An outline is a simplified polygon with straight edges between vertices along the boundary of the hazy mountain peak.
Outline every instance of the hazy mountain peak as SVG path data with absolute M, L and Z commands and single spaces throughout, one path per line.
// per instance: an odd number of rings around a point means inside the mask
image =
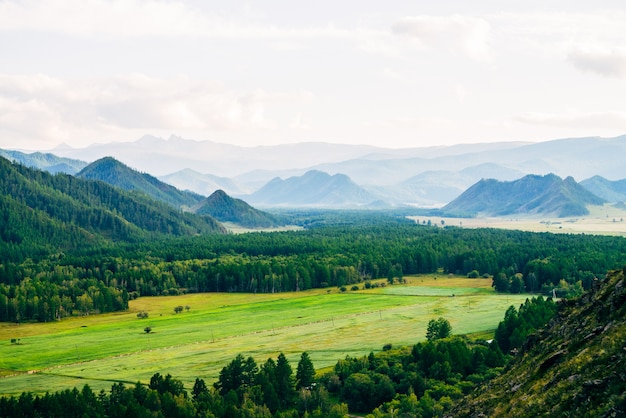
M 604 200 L 596 196 L 581 186 L 570 176 L 564 180 L 554 174 L 546 175 L 528 175 L 518 180 L 507 182 L 503 182 L 492 179 L 485 179 L 481 180 L 467 190 L 457 198 L 442 208 L 443 212 L 462 214 L 474 214 L 478 213 L 489 216 L 502 216 L 514 214 L 539 215 L 564 217 L 584 215 L 588 213 L 586 206 L 602 204 Z

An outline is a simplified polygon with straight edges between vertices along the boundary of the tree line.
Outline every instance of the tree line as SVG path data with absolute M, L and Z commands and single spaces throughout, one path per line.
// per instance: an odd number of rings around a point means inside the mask
M 316 227 L 302 231 L 221 235 L 157 239 L 106 246 L 89 246 L 66 253 L 50 253 L 37 259 L 27 258 L 17 262 L 3 260 L 0 264 L 0 321 L 32 320 L 47 321 L 64 315 L 125 310 L 129 300 L 139 296 L 172 295 L 189 292 L 235 292 L 268 293 L 353 285 L 377 278 L 390 278 L 422 273 L 465 274 L 492 277 L 496 291 L 513 293 L 530 292 L 561 296 L 575 295 L 590 287 L 610 269 L 621 267 L 625 263 L 626 239 L 619 237 L 534 233 L 488 229 L 468 229 L 419 225 L 405 220 L 388 220 L 384 222 Z M 61 311 L 58 299 L 52 300 L 52 294 L 61 297 Z

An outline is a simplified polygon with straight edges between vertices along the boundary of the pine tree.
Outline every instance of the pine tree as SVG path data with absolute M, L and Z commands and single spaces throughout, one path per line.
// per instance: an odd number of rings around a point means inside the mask
M 297 366 L 296 377 L 296 389 L 304 388 L 310 387 L 313 382 L 315 375 L 315 370 L 312 362 L 307 352 L 302 352 L 300 360 Z

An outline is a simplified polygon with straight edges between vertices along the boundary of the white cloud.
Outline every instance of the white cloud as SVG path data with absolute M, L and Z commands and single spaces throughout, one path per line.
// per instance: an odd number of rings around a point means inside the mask
M 620 50 L 585 50 L 579 49 L 571 52 L 568 57 L 568 61 L 572 63 L 578 69 L 598 74 L 603 76 L 610 77 L 626 78 L 626 51 Z
M 89 132 L 92 136 L 123 132 L 138 132 L 148 130 L 166 130 L 178 132 L 253 131 L 274 129 L 278 123 L 265 116 L 267 109 L 286 104 L 293 108 L 293 104 L 309 101 L 313 96 L 308 91 L 272 92 L 263 90 L 235 91 L 218 82 L 193 80 L 185 76 L 166 79 L 149 77 L 141 74 L 128 74 L 108 78 L 58 79 L 41 75 L 0 75 L 0 136 L 53 142 L 63 141 L 67 142 L 77 135 Z
M 409 38 L 424 47 L 435 48 L 444 48 L 457 53 L 461 53 L 477 60 L 487 60 L 491 58 L 490 37 L 491 27 L 487 20 L 480 18 L 457 15 L 451 16 L 412 16 L 401 19 L 393 24 L 392 29 L 394 34 Z

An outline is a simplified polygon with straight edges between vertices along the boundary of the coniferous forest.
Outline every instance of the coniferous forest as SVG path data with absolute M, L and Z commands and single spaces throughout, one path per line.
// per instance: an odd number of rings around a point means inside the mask
M 129 299 L 141 296 L 172 295 L 189 292 L 281 292 L 333 286 L 339 287 L 378 278 L 397 279 L 409 274 L 432 273 L 490 276 L 497 291 L 517 293 L 527 292 L 551 294 L 555 288 L 558 296 L 579 294 L 609 270 L 622 266 L 626 252 L 626 239 L 614 237 L 544 234 L 488 229 L 467 229 L 416 225 L 413 221 L 389 219 L 385 222 L 370 223 L 364 214 L 354 224 L 338 226 L 316 226 L 304 231 L 230 235 L 216 234 L 191 237 L 166 237 L 130 243 L 123 242 L 104 246 L 93 245 L 64 252 L 43 252 L 29 249 L 27 245 L 2 242 L 0 272 L 0 321 L 48 321 L 65 316 L 127 309 Z

